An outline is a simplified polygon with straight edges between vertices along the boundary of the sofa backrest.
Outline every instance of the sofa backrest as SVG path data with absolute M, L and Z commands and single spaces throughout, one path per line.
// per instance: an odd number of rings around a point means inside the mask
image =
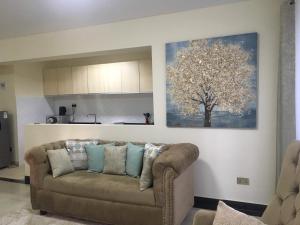
M 65 144 L 66 140 L 62 140 L 58 141 L 42 145 L 41 148 L 42 148 L 46 151 L 49 150 L 53 150 L 60 149 L 65 147 Z M 82 141 L 87 141 L 96 140 L 100 143 L 99 144 L 115 143 L 116 146 L 120 146 L 125 145 L 129 142 L 123 141 L 106 140 L 94 139 L 71 139 L 69 140 Z M 167 149 L 170 146 L 162 143 L 152 143 L 155 145 L 165 145 L 164 149 L 163 150 Z M 140 145 L 144 145 L 147 143 L 145 142 L 131 142 L 133 144 Z
M 300 159 L 299 161 L 300 153 L 300 141 L 296 141 L 290 144 L 286 152 L 282 166 L 281 172 L 276 191 L 275 195 L 269 206 L 267 208 L 262 218 L 263 222 L 269 225 L 300 225 L 300 196 L 299 192 L 300 176 Z

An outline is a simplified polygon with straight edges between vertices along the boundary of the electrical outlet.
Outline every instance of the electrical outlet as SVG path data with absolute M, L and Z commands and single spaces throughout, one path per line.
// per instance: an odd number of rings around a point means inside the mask
M 237 177 L 237 184 L 242 185 L 250 185 L 250 181 L 249 178 L 239 177 Z

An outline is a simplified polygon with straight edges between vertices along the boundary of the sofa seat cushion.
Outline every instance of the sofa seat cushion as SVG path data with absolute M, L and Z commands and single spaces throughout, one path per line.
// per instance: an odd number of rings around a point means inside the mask
M 154 189 L 150 188 L 145 191 L 141 192 L 139 189 L 139 180 L 128 176 L 113 175 L 96 173 L 90 173 L 86 171 L 75 171 L 75 172 L 61 176 L 61 177 L 54 178 L 50 175 L 48 175 L 44 178 L 43 187 L 44 189 L 58 193 L 61 193 L 76 196 L 109 201 L 127 203 L 139 205 L 155 206 L 155 202 L 153 190 Z

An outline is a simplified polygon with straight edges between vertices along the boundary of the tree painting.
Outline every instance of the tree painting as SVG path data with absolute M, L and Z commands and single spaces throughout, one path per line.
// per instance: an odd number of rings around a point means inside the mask
M 167 61 L 167 120 L 168 126 L 220 127 L 241 128 L 252 128 L 256 127 L 256 96 L 257 38 L 257 33 L 238 35 L 225 37 L 170 43 L 166 45 Z

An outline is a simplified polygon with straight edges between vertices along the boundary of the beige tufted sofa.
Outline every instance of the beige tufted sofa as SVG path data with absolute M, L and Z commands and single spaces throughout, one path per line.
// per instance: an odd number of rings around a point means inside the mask
M 265 211 L 262 217 L 263 222 L 269 225 L 300 225 L 300 196 L 299 192 L 300 178 L 300 141 L 295 141 L 290 144 L 287 150 L 282 166 L 282 168 L 275 195 L 274 196 L 271 202 Z M 195 215 L 193 225 L 212 225 L 214 220 L 215 212 L 203 210 L 199 210 Z
M 155 160 L 152 169 L 154 186 L 142 192 L 139 190 L 138 179 L 125 176 L 91 173 L 84 171 L 77 171 L 54 179 L 51 174 L 50 166 L 47 155 L 47 151 L 51 149 L 60 149 L 65 147 L 65 141 L 58 141 L 33 148 L 28 151 L 25 158 L 30 167 L 31 197 L 32 208 L 40 210 L 43 212 L 50 212 L 62 215 L 85 219 L 105 224 L 122 225 L 180 225 L 185 216 L 192 207 L 194 198 L 192 164 L 198 158 L 199 152 L 197 146 L 187 143 L 164 145 L 162 152 Z M 118 146 L 127 144 L 125 142 L 113 141 Z M 100 145 L 112 142 L 108 141 L 99 140 Z M 144 143 L 134 143 L 137 144 L 146 144 Z

